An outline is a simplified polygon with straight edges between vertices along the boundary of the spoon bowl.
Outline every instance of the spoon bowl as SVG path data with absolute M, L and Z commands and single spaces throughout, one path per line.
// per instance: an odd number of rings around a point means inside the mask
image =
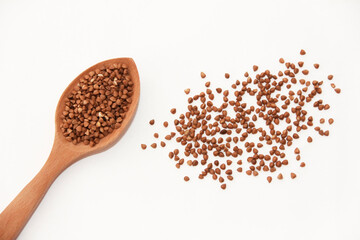
M 139 99 L 140 91 L 140 82 L 137 68 L 135 62 L 130 58 L 115 58 L 117 59 L 112 59 L 101 62 L 94 65 L 84 71 L 76 78 L 70 83 L 61 96 L 58 103 L 55 116 L 55 138 L 54 145 L 59 144 L 63 151 L 68 151 L 77 156 L 81 158 L 98 153 L 106 150 L 113 146 L 122 136 L 126 131 L 130 124 L 135 114 L 137 107 Z M 121 127 L 105 137 L 97 144 L 95 146 L 91 147 L 82 143 L 75 145 L 72 143 L 67 141 L 63 135 L 60 128 L 61 120 L 61 115 L 65 107 L 65 101 L 67 97 L 70 93 L 76 86 L 81 78 L 82 78 L 88 73 L 102 67 L 108 67 L 114 64 L 120 64 L 118 63 L 127 64 L 131 78 L 134 83 L 134 91 L 132 101 L 126 116 L 121 125 Z M 70 165 L 80 159 L 74 159 L 68 163 Z
M 136 112 L 140 94 L 140 80 L 135 62 L 130 58 L 115 58 L 98 63 L 92 66 L 83 72 L 70 83 L 61 96 L 58 103 L 55 116 L 55 136 L 52 149 L 48 159 L 45 163 L 43 167 L 39 172 L 32 180 L 15 198 L 5 209 L 0 215 L 0 240 L 11 240 L 16 239 L 30 218 L 51 185 L 60 174 L 68 167 L 77 161 L 83 158 L 106 150 L 113 146 L 123 135 L 129 126 Z M 124 119 L 120 127 L 100 140 L 100 142 L 93 147 L 80 143 L 76 145 L 66 140 L 60 128 L 62 122 L 61 115 L 65 107 L 65 100 L 70 93 L 84 76 L 90 72 L 102 67 L 109 67 L 114 64 L 120 64 L 127 64 L 130 76 L 134 84 L 133 94 L 131 103 Z

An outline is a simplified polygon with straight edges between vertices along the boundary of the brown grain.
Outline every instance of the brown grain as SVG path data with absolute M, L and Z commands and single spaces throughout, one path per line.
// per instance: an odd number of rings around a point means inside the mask
M 273 177 L 269 176 L 268 175 L 267 180 L 270 184 L 272 180 L 272 178 Z
M 304 70 L 301 72 L 305 75 L 308 75 L 309 73 L 309 71 L 305 69 L 306 70 Z

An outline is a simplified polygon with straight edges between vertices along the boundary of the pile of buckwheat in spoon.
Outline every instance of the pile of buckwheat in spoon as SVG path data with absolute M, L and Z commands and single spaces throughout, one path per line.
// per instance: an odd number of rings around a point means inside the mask
M 125 116 L 132 101 L 133 89 L 133 85 L 128 68 L 127 64 L 112 64 L 111 66 L 103 67 L 90 72 L 83 77 L 67 97 L 65 103 L 65 107 L 61 115 L 62 123 L 60 126 L 62 133 L 66 140 L 75 144 L 82 142 L 86 145 L 95 146 L 100 140 L 120 127 Z
M 203 179 L 208 176 L 221 183 L 221 189 L 226 189 L 226 181 L 233 181 L 235 172 L 240 173 L 244 172 L 248 175 L 256 176 L 261 172 L 268 173 L 267 182 L 272 182 L 272 174 L 280 180 L 284 178 L 283 173 L 277 173 L 293 159 L 287 157 L 291 145 L 302 136 L 307 137 L 307 142 L 312 143 L 312 137 L 306 134 L 308 129 L 313 128 L 322 136 L 329 136 L 329 130 L 316 126 L 315 118 L 309 115 L 305 108 L 311 106 L 321 111 L 327 111 L 331 106 L 321 99 L 315 100 L 322 92 L 323 81 L 311 80 L 306 80 L 310 70 L 303 68 L 305 62 L 292 63 L 280 58 L 279 62 L 284 65 L 284 70 L 274 74 L 267 70 L 257 74 L 258 66 L 253 66 L 254 77 L 246 72 L 243 81 L 237 80 L 231 85 L 231 89 L 216 88 L 214 92 L 210 88 L 211 82 L 205 82 L 205 91 L 188 98 L 188 111 L 179 115 L 173 122 L 176 132 L 171 132 L 164 137 L 166 141 L 176 141 L 180 147 L 169 152 L 169 158 L 175 160 L 177 169 L 185 165 L 200 168 L 198 179 Z M 300 167 L 305 167 L 305 163 L 301 161 L 300 150 L 296 147 L 293 151 Z M 330 84 L 336 93 L 341 93 L 340 88 L 336 88 L 335 84 Z M 217 105 L 213 99 L 221 97 L 221 103 Z M 292 171 L 289 175 L 292 179 L 296 178 L 296 174 Z M 160 147 L 166 147 L 165 141 L 160 141 Z M 147 149 L 147 144 L 141 144 L 141 149 Z M 317 70 L 320 65 L 316 63 L 312 67 Z M 327 122 L 331 124 L 335 121 L 330 117 Z M 201 72 L 200 76 L 205 80 L 206 74 Z M 226 73 L 224 78 L 229 79 L 231 74 Z M 172 108 L 170 112 L 176 115 L 176 109 Z M 158 143 L 152 143 L 151 147 L 156 148 Z M 184 94 L 190 94 L 190 89 L 186 89 Z M 325 119 L 321 118 L 319 124 L 325 123 Z M 151 120 L 149 125 L 154 125 L 155 120 Z M 168 127 L 168 122 L 163 122 L 164 127 Z M 155 133 L 154 137 L 158 139 L 160 134 Z M 301 49 L 300 54 L 305 55 L 305 51 Z M 189 177 L 185 175 L 184 180 L 189 181 Z M 332 80 L 333 76 L 329 75 L 328 80 Z M 255 104 L 251 104 L 250 97 Z

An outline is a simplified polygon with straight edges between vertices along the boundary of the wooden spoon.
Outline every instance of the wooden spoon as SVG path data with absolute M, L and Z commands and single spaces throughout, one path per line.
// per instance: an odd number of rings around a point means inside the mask
M 63 93 L 58 103 L 55 116 L 55 137 L 52 149 L 48 159 L 38 174 L 32 180 L 16 197 L 6 208 L 0 215 L 0 240 L 9 240 L 16 239 L 26 224 L 41 201 L 49 188 L 56 178 L 68 167 L 77 161 L 83 158 L 106 150 L 114 145 L 126 131 L 130 124 L 135 114 L 139 100 L 140 88 L 140 80 L 135 62 L 130 58 L 117 58 L 98 63 L 81 73 L 78 77 L 73 80 Z M 115 64 L 123 63 L 128 65 L 130 75 L 134 84 L 134 92 L 130 106 L 125 118 L 122 123 L 121 127 L 100 140 L 100 142 L 93 147 L 81 143 L 77 145 L 67 141 L 60 130 L 61 119 L 60 117 L 65 107 L 65 99 L 76 85 L 78 84 L 79 80 L 89 72 L 101 67 L 106 67 Z

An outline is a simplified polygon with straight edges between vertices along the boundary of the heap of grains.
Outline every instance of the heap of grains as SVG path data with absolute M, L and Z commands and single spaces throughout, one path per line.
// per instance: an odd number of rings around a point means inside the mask
M 293 144 L 302 137 L 310 143 L 314 140 L 307 132 L 312 128 L 322 136 L 329 136 L 329 130 L 316 126 L 315 117 L 308 113 L 309 108 L 314 108 L 319 111 L 329 111 L 330 105 L 318 97 L 323 93 L 324 81 L 306 79 L 310 73 L 310 69 L 305 69 L 303 60 L 297 63 L 287 62 L 281 57 L 279 61 L 283 69 L 275 74 L 267 70 L 258 73 L 259 66 L 253 65 L 253 74 L 246 72 L 242 81 L 238 80 L 231 83 L 231 88 L 225 89 L 220 88 L 210 89 L 210 82 L 205 83 L 205 90 L 188 98 L 187 105 L 187 111 L 178 115 L 173 122 L 174 131 L 165 136 L 165 141 L 175 141 L 179 147 L 170 151 L 168 155 L 175 163 L 176 168 L 180 168 L 185 165 L 199 169 L 198 179 L 209 177 L 219 182 L 222 189 L 226 189 L 226 182 L 233 181 L 235 173 L 244 173 L 250 176 L 257 176 L 262 172 L 267 175 L 266 179 L 270 183 L 274 179 L 282 180 L 285 176 L 280 172 L 292 161 L 292 171 L 294 166 L 305 167 L 305 162 L 297 163 L 301 159 L 300 149 Z M 296 179 L 297 174 L 291 171 L 287 178 Z M 316 63 L 312 65 L 314 70 L 318 69 L 320 65 Z M 206 78 L 206 74 L 202 72 L 200 78 Z M 305 51 L 301 50 L 299 55 L 306 55 Z M 335 85 L 331 84 L 337 94 L 340 90 L 336 90 Z M 331 124 L 335 121 L 331 118 L 327 120 Z M 186 89 L 184 93 L 189 94 L 191 89 Z M 176 109 L 172 108 L 171 113 L 176 114 Z M 230 75 L 226 73 L 224 78 L 229 79 Z M 146 149 L 146 144 L 141 144 L 142 149 Z M 189 177 L 185 176 L 184 181 L 190 181 Z M 325 123 L 325 119 L 321 119 L 319 123 Z M 152 143 L 152 147 L 156 148 L 156 143 Z M 329 75 L 328 79 L 332 80 L 333 76 Z M 167 146 L 164 142 L 161 147 Z M 292 158 L 291 154 L 296 154 Z
M 103 138 L 121 126 L 127 112 L 132 101 L 133 89 L 134 86 L 129 73 L 128 66 L 124 64 L 114 64 L 107 67 L 103 67 L 90 72 L 80 79 L 78 84 L 67 97 L 65 101 L 65 107 L 61 115 L 62 123 L 60 126 L 62 132 L 66 140 L 75 144 L 82 142 L 86 145 L 94 146 Z

